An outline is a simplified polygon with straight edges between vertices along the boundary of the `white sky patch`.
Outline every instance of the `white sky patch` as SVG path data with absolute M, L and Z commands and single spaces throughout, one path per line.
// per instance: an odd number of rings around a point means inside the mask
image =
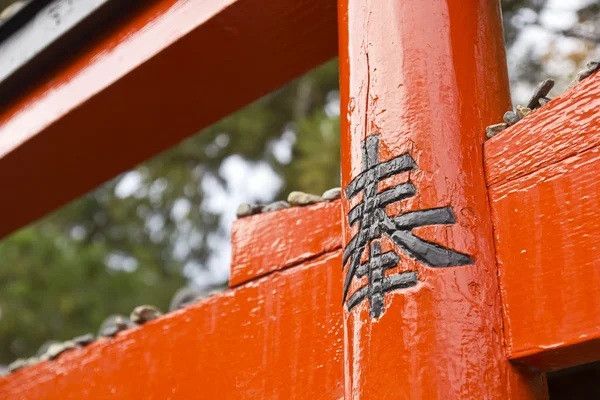
M 526 25 L 535 23 L 537 18 L 537 13 L 533 10 L 529 8 L 522 8 L 517 10 L 511 20 L 512 24 L 520 28 Z
M 291 130 L 286 130 L 279 139 L 273 140 L 270 144 L 271 151 L 276 160 L 281 164 L 286 165 L 290 163 L 292 158 L 292 152 L 293 146 L 296 141 L 296 133 Z
M 188 199 L 184 198 L 178 198 L 173 204 L 171 211 L 171 215 L 174 220 L 178 222 L 181 222 L 185 220 L 191 210 L 191 203 Z
M 214 142 L 217 146 L 221 148 L 221 149 L 226 147 L 229 144 L 230 140 L 230 136 L 224 133 L 221 133 L 215 137 Z
M 184 273 L 195 285 L 202 286 L 220 283 L 228 279 L 231 259 L 230 233 L 232 224 L 235 219 L 235 212 L 240 202 L 259 203 L 269 203 L 282 186 L 282 180 L 267 162 L 249 162 L 238 155 L 232 155 L 223 160 L 218 173 L 225 179 L 225 186 L 214 176 L 207 174 L 202 178 L 201 188 L 205 196 L 202 206 L 209 211 L 221 215 L 221 223 L 218 232 L 207 238 L 211 253 L 207 265 L 203 268 L 195 262 L 189 262 L 184 267 Z M 163 191 L 168 187 L 168 181 L 163 178 L 157 179 L 146 189 L 144 185 L 144 176 L 140 171 L 134 170 L 124 174 L 115 187 L 115 195 L 120 198 L 126 198 L 133 195 L 137 197 L 143 189 L 143 196 L 148 196 L 155 207 L 160 205 Z M 178 240 L 174 245 L 173 254 L 176 259 L 184 259 L 191 249 L 190 240 L 202 241 L 197 232 L 191 232 L 191 224 L 187 219 L 193 205 L 187 198 L 177 198 L 171 210 L 171 216 L 178 226 L 179 234 L 187 236 L 187 240 Z M 295 133 L 290 130 L 283 133 L 281 138 L 271 143 L 271 149 L 278 162 L 289 163 L 292 157 L 292 149 L 296 139 Z M 131 272 L 137 270 L 138 264 L 136 259 L 120 253 L 113 253 L 106 258 L 106 263 L 111 270 Z M 145 227 L 148 231 L 152 240 L 157 241 L 164 239 L 163 229 L 165 222 L 164 217 L 158 213 L 145 215 Z M 222 148 L 228 145 L 230 138 L 225 134 L 219 134 L 212 145 Z M 81 236 L 81 232 L 73 229 L 72 236 Z
M 332 91 L 327 94 L 325 109 L 325 114 L 330 118 L 338 117 L 340 114 L 340 102 L 339 91 Z
M 137 171 L 133 170 L 124 174 L 122 178 L 119 181 L 115 188 L 115 195 L 120 198 L 125 198 L 133 195 L 140 187 L 142 183 L 143 179 L 142 175 Z
M 327 93 L 327 101 L 325 104 L 325 114 L 330 118 L 340 117 L 340 92 L 336 90 L 332 90 L 331 92 Z
M 564 30 L 572 27 L 578 20 L 576 12 L 581 6 L 579 1 L 550 0 L 545 8 L 540 13 L 540 22 L 543 26 L 547 26 L 556 29 Z
M 165 220 L 163 216 L 161 214 L 155 213 L 146 219 L 145 224 L 146 229 L 150 232 L 153 233 L 157 233 L 161 231 L 165 225 Z
M 168 185 L 168 180 L 162 177 L 155 180 L 150 186 L 148 190 L 148 196 L 153 206 L 157 207 L 161 206 L 162 200 L 162 196 L 163 192 L 167 189 Z
M 233 155 L 226 158 L 220 166 L 219 172 L 226 182 L 226 188 L 213 176 L 207 175 L 202 179 L 201 188 L 205 196 L 203 207 L 212 212 L 221 214 L 220 234 L 211 235 L 207 240 L 212 251 L 205 269 L 193 262 L 188 263 L 184 268 L 184 273 L 195 285 L 202 286 L 223 282 L 229 275 L 231 260 L 231 247 L 230 240 L 231 226 L 236 217 L 235 212 L 240 202 L 258 203 L 270 202 L 281 187 L 283 182 L 277 173 L 265 162 L 248 162 L 238 155 Z
M 208 244 L 212 251 L 205 269 L 201 267 L 199 264 L 193 261 L 188 262 L 184 267 L 183 272 L 195 286 L 202 287 L 219 284 L 227 280 L 229 276 L 231 261 L 231 253 L 230 236 L 228 232 L 226 237 L 218 235 L 213 235 L 208 238 Z
M 72 238 L 76 240 L 82 240 L 84 239 L 87 232 L 85 228 L 81 226 L 78 225 L 71 228 L 70 233 Z
M 138 267 L 138 261 L 133 257 L 132 257 L 117 253 L 113 253 L 108 256 L 106 260 L 106 263 L 108 266 L 110 268 L 117 271 L 130 272 L 134 272 Z
M 508 52 L 507 56 L 509 65 L 519 61 L 524 57 L 532 52 L 535 57 L 538 58 L 546 54 L 549 48 L 549 43 L 553 36 L 552 34 L 542 27 L 533 25 L 523 28 L 512 46 Z
M 581 41 L 554 33 L 571 28 L 578 23 L 577 10 L 595 1 L 593 0 L 550 0 L 545 8 L 540 12 L 539 19 L 540 26 L 532 25 L 536 20 L 536 13 L 532 10 L 525 8 L 519 11 L 511 22 L 522 28 L 515 42 L 507 54 L 509 75 L 514 76 L 520 65 L 530 56 L 542 60 L 546 72 L 556 80 L 556 85 L 550 94 L 551 98 L 565 90 L 578 69 L 584 67 L 575 65 L 573 61 L 568 58 L 570 54 L 581 52 L 585 50 Z M 511 92 L 514 105 L 527 103 L 535 87 L 525 82 L 513 82 L 511 86 Z M 596 56 L 592 51 L 587 58 L 593 60 Z

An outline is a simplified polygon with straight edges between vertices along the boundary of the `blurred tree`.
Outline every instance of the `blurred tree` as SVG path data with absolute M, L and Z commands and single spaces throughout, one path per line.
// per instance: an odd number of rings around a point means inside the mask
M 331 61 L 207 129 L 203 132 L 108 183 L 50 216 L 0 242 L 0 363 L 7 363 L 17 357 L 30 356 L 47 339 L 65 340 L 82 333 L 95 331 L 105 316 L 114 313 L 127 313 L 137 305 L 145 303 L 155 304 L 166 311 L 172 293 L 192 277 L 206 276 L 210 256 L 221 250 L 228 234 L 219 207 L 214 207 L 214 191 L 233 192 L 226 162 L 242 157 L 248 167 L 260 165 L 271 169 L 282 181 L 277 192 L 260 187 L 239 200 L 251 201 L 281 199 L 292 189 L 318 193 L 339 185 L 339 113 L 337 61 Z M 547 75 L 560 77 L 566 84 L 588 57 L 598 51 L 599 1 L 582 1 L 575 22 L 569 26 L 557 26 L 547 23 L 548 15 L 559 1 L 543 0 L 503 0 L 504 22 L 515 101 L 525 102 L 525 93 Z M 546 43 L 541 51 L 531 51 L 531 46 L 539 46 L 539 34 Z M 571 50 L 564 52 L 561 40 L 569 40 Z M 562 67 L 566 59 L 569 68 Z

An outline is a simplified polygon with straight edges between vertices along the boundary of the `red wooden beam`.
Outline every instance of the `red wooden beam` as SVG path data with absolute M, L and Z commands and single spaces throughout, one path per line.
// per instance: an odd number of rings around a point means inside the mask
M 600 74 L 596 74 L 485 144 L 486 164 L 494 222 L 505 326 L 504 332 L 509 358 L 546 370 L 556 370 L 600 359 L 600 274 L 597 269 L 600 258 L 600 182 Z
M 600 124 L 600 74 L 595 74 L 580 84 L 556 98 L 546 107 L 542 108 L 487 142 L 484 149 L 487 185 L 493 187 L 535 172 L 541 168 L 551 165 L 600 145 L 600 136 L 597 131 Z
M 345 280 L 349 285 L 345 311 L 346 399 L 446 398 L 451 399 L 544 399 L 547 395 L 543 375 L 534 370 L 517 368 L 506 359 L 503 345 L 501 308 L 493 244 L 492 225 L 482 164 L 485 126 L 492 123 L 510 107 L 499 1 L 479 0 L 390 1 L 339 0 L 341 100 L 342 130 L 342 173 L 344 226 Z
M 285 269 L 321 255 L 341 248 L 341 206 L 340 201 L 318 203 L 317 205 L 306 207 L 297 207 L 253 216 L 239 219 L 234 222 L 232 230 L 232 263 L 229 283 L 231 287 L 244 283 L 277 270 Z
M 4 210 L 0 232 L 2 237 L 90 190 L 108 179 L 167 148 L 336 55 L 336 7 L 333 1 L 307 0 L 158 0 L 141 2 L 131 13 L 121 16 L 103 35 L 79 50 L 58 70 L 50 71 L 41 83 L 0 111 L 0 182 L 4 195 L 0 197 L 0 209 Z
M 342 312 L 340 305 L 341 289 L 340 250 L 282 272 L 275 272 L 267 277 L 228 291 L 134 329 L 120 333 L 113 339 L 102 339 L 81 350 L 73 350 L 52 361 L 43 362 L 16 372 L 0 380 L 0 397 L 5 400 L 105 399 L 118 400 L 145 399 L 149 400 L 228 399 L 343 399 L 343 345 Z

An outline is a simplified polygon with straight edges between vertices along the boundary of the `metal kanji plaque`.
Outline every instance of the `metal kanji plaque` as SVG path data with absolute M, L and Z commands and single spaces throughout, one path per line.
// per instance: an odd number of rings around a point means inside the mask
M 373 318 L 379 318 L 384 310 L 384 295 L 392 291 L 413 286 L 419 282 L 416 271 L 403 272 L 386 276 L 386 270 L 396 267 L 401 260 L 400 253 L 430 267 L 447 267 L 473 264 L 474 260 L 468 255 L 453 250 L 436 243 L 425 240 L 412 233 L 413 228 L 435 225 L 450 225 L 457 222 L 451 206 L 406 212 L 394 217 L 387 215 L 385 206 L 417 195 L 417 188 L 409 181 L 382 191 L 378 191 L 378 184 L 385 179 L 400 173 L 418 169 L 416 163 L 408 152 L 388 161 L 379 162 L 379 135 L 371 135 L 363 143 L 362 172 L 349 183 L 344 192 L 349 201 L 363 191 L 363 198 L 347 215 L 349 226 L 358 225 L 358 231 L 348 243 L 343 254 L 343 266 L 349 264 L 345 278 L 343 296 L 349 311 L 367 299 L 370 304 L 370 313 Z M 348 298 L 348 293 L 352 279 L 368 277 L 368 283 L 357 290 Z M 380 241 L 384 236 L 388 237 L 395 246 L 393 251 L 382 253 Z M 361 258 L 369 246 L 368 262 L 361 263 Z

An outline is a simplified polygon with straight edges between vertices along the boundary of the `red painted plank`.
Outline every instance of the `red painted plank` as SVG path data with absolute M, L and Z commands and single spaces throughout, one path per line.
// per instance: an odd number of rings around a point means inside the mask
M 141 2 L 135 13 L 122 15 L 105 33 L 74 54 L 59 71 L 49 72 L 45 80 L 0 112 L 0 185 L 11 194 L 0 197 L 0 209 L 5 210 L 0 228 L 1 237 L 90 190 L 108 179 L 167 148 L 334 56 L 337 52 L 336 29 L 336 6 L 333 0 L 159 0 Z
M 541 169 L 524 177 L 491 188 L 489 193 L 493 210 L 497 256 L 499 266 L 508 357 L 547 370 L 554 370 L 588 362 L 600 360 L 600 272 L 598 266 L 600 251 L 600 149 L 596 148 Z M 570 131 L 560 131 L 565 135 L 571 135 Z M 596 125 L 596 137 L 600 135 Z
M 529 116 L 501 133 L 485 143 L 484 149 L 487 184 L 492 186 L 530 174 L 541 168 L 555 163 L 594 147 L 600 145 L 600 136 L 597 132 L 600 125 L 600 74 L 596 74 L 569 90 Z
M 232 261 L 229 285 L 233 287 L 274 271 L 283 269 L 302 262 L 306 260 L 341 248 L 341 205 L 339 201 L 321 203 L 307 207 L 298 207 L 256 215 L 236 220 L 233 225 L 232 232 Z
M 346 369 L 345 399 L 546 399 L 545 377 L 539 371 L 516 367 L 506 360 L 502 335 L 502 316 L 494 251 L 492 225 L 483 166 L 484 128 L 510 107 L 499 2 L 487 0 L 391 1 L 339 0 L 341 105 L 342 157 L 342 173 L 345 251 L 352 255 L 343 267 L 350 286 L 344 314 Z M 349 224 L 350 209 L 362 205 L 362 216 Z M 397 282 L 416 274 L 412 287 L 402 288 Z M 392 251 L 398 257 L 384 259 L 382 253 Z M 397 198 L 384 190 L 398 187 Z M 450 258 L 450 250 L 464 254 Z
M 58 359 L 18 371 L 0 380 L 0 397 L 5 400 L 105 399 L 118 400 L 144 399 L 148 400 L 183 399 L 343 399 L 343 341 L 340 278 L 340 251 L 323 256 L 299 267 L 272 274 L 268 277 L 228 291 L 185 309 L 165 316 L 136 329 L 118 334 L 115 339 L 98 341 L 86 348 L 61 355 Z

